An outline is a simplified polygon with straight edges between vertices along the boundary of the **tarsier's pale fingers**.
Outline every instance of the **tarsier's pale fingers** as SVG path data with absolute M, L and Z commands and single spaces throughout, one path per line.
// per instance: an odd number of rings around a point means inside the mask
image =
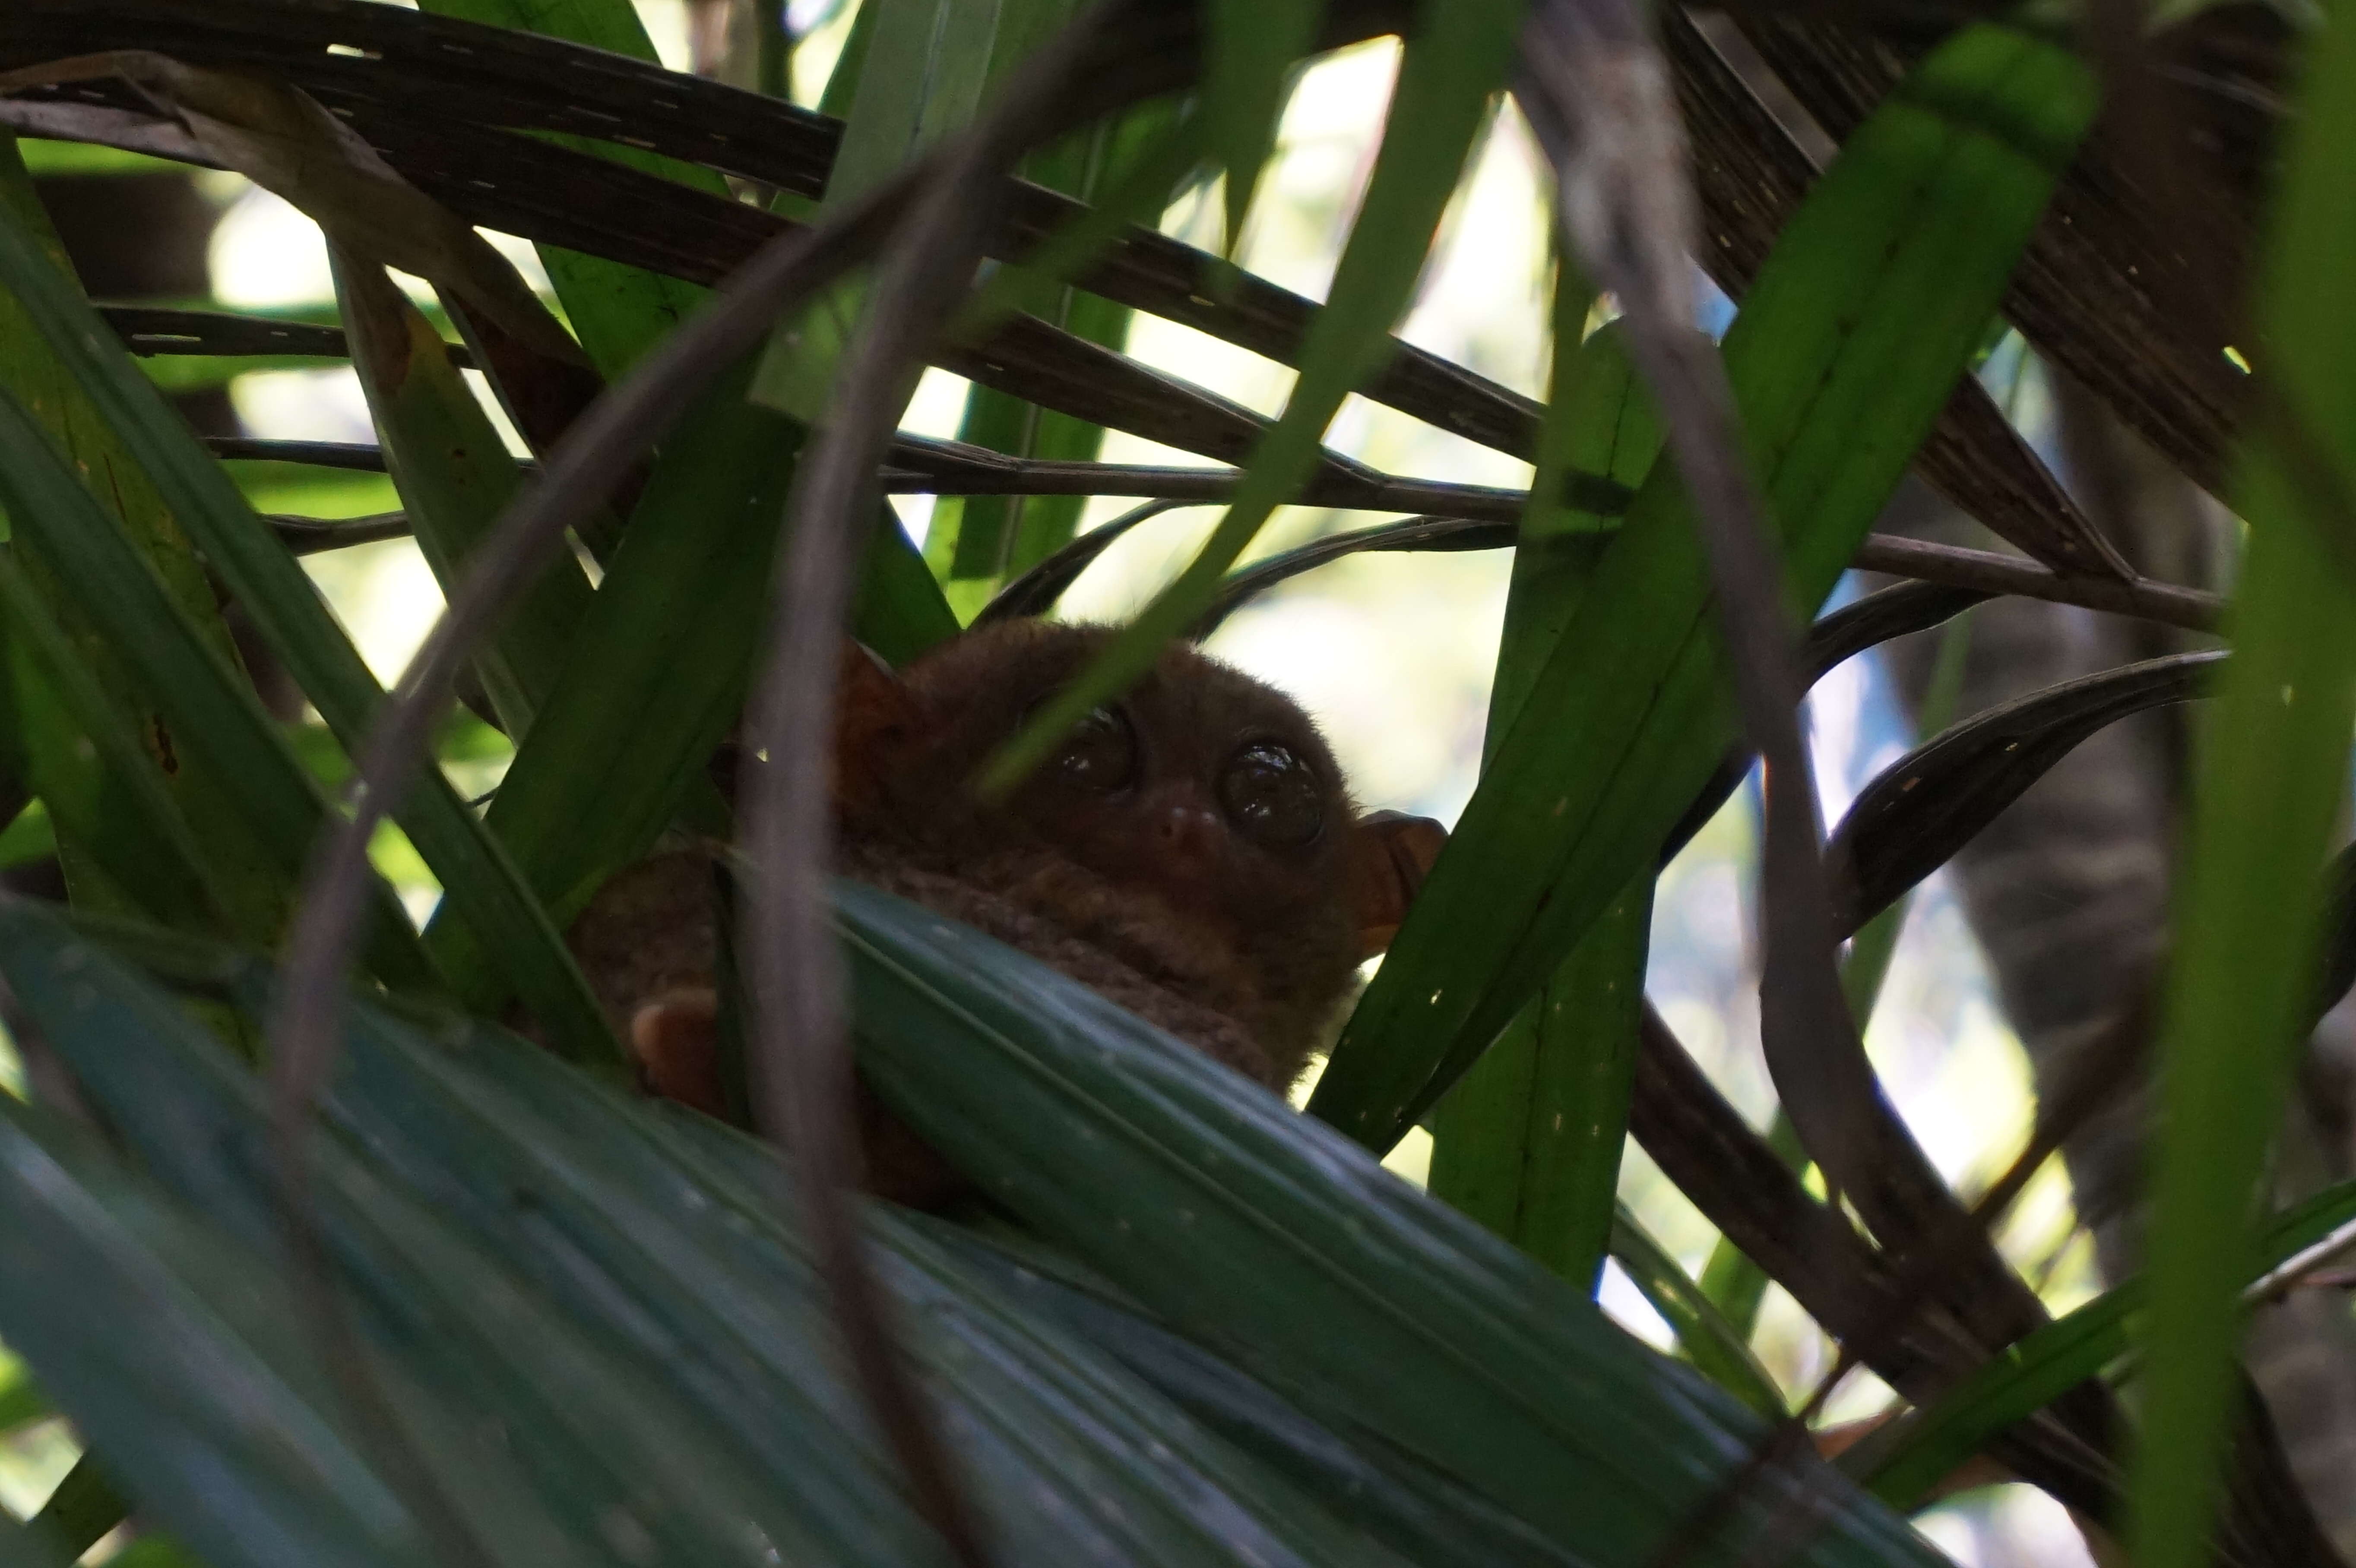
M 648 1092 L 659 1097 L 671 1100 L 717 1117 L 726 1116 L 726 1099 L 722 1082 L 718 1044 L 719 1005 L 716 991 L 709 987 L 679 987 L 639 1005 L 628 1022 L 630 1043 Z
M 629 1039 L 646 1092 L 725 1121 L 728 1115 L 719 1052 L 719 998 L 712 988 L 680 987 L 644 1003 L 630 1019 Z M 959 1193 L 965 1184 L 955 1170 L 861 1083 L 857 1093 L 856 1117 L 866 1187 L 876 1195 L 914 1207 L 937 1208 Z
M 935 649 L 897 673 L 853 642 L 843 648 L 832 775 L 841 870 L 987 932 L 1135 1012 L 1214 1059 L 1281 1093 L 1316 1050 L 1363 957 L 1386 948 L 1447 837 L 1438 823 L 1389 812 L 1358 816 L 1330 751 L 1307 716 L 1284 695 L 1187 646 L 1173 646 L 1125 697 L 1091 715 L 1048 762 L 1002 800 L 981 801 L 969 787 L 980 768 L 1037 708 L 1084 669 L 1114 634 L 1101 628 L 1014 621 L 980 629 Z M 716 949 L 711 869 L 660 858 L 617 876 L 573 927 L 573 942 L 618 1025 L 626 1027 L 650 1091 L 718 1115 L 723 1105 L 711 963 Z M 958 1189 L 955 1177 L 928 1147 L 862 1091 L 861 1119 L 872 1189 L 907 1202 L 934 1204 Z

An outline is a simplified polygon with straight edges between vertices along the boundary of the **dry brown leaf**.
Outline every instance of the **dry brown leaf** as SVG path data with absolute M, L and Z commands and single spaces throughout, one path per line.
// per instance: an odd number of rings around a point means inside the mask
M 104 77 L 123 80 L 186 133 L 208 158 L 281 197 L 317 222 L 335 244 L 444 289 L 543 355 L 577 364 L 586 358 L 504 257 L 468 225 L 404 179 L 357 133 L 300 90 L 260 77 L 192 67 L 155 51 L 125 50 L 81 56 L 0 75 L 0 92 Z

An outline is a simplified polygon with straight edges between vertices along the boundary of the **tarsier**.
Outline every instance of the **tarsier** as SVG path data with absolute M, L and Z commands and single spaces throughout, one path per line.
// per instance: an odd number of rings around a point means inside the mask
M 1355 810 L 1336 762 L 1308 716 L 1283 694 L 1187 646 L 1172 646 L 1132 691 L 1093 715 L 1003 801 L 982 802 L 969 785 L 984 761 L 1106 645 L 1110 629 L 1021 620 L 967 633 L 894 674 L 857 646 L 848 647 L 834 750 L 839 870 L 967 923 L 1044 962 L 1231 1068 L 1280 1093 L 1296 1081 L 1362 961 L 1386 946 L 1446 835 L 1430 819 Z M 721 1109 L 711 872 L 705 858 L 683 851 L 647 860 L 612 879 L 573 926 L 570 939 L 602 1001 L 632 1044 L 650 1092 L 716 1113 Z M 862 1095 L 862 1125 L 871 1188 L 905 1201 L 934 1202 L 955 1189 L 957 1180 L 908 1131 Z

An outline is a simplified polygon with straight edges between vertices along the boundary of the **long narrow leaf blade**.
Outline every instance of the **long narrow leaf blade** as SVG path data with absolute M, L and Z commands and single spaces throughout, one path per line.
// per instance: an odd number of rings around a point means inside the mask
M 1637 1288 L 1676 1332 L 1681 1349 L 1696 1366 L 1770 1421 L 1782 1419 L 1787 1411 L 1779 1387 L 1751 1353 L 1746 1333 L 1720 1315 L 1715 1304 L 1623 1206 L 1613 1226 L 1611 1252 Z
M 166 596 L 184 613 L 199 638 L 234 665 L 236 653 L 203 570 L 185 532 L 103 414 L 76 383 L 69 368 L 43 338 L 16 300 L 0 290 L 0 381 L 29 411 L 163 582 Z M 250 931 L 274 927 L 284 916 L 285 880 L 241 828 L 235 809 L 236 785 L 194 758 L 166 773 L 166 790 L 182 814 L 202 824 L 218 843 L 216 890 L 230 914 Z M 132 673 L 36 559 L 25 560 L 29 576 L 63 627 L 80 642 L 81 655 L 102 688 L 163 752 L 171 752 L 172 732 Z M 62 273 L 69 271 L 69 260 L 10 135 L 0 132 L 0 199 Z M 91 907 L 100 901 L 83 850 L 70 831 L 58 848 L 78 902 Z
M 1853 138 L 1784 232 L 1722 345 L 1756 469 L 1783 534 L 1794 600 L 1812 606 L 1828 591 L 1964 368 L 2018 253 L 2093 112 L 2087 71 L 2062 49 L 2000 27 L 1976 26 L 1944 44 Z M 1599 913 L 1654 855 L 1734 731 L 1720 639 L 1707 603 L 1706 574 L 1676 475 L 1661 468 L 1645 483 L 1577 619 L 1568 627 L 1334 1054 L 1312 1109 L 1375 1148 L 1385 1147 L 1490 1042 Z
M 605 1092 L 514 1038 L 480 1031 L 455 1051 L 393 1019 L 359 1008 L 330 1115 L 352 1137 L 322 1151 L 320 1220 L 365 1317 L 392 1328 L 405 1373 L 499 1424 L 505 1447 L 526 1456 L 569 1525 L 611 1536 L 623 1518 L 669 1561 L 923 1563 L 925 1539 L 831 1355 L 825 1305 L 807 1247 L 774 1209 L 774 1154 L 737 1135 Z M 1130 1563 L 1144 1568 L 1214 1568 L 1240 1559 L 1286 1568 L 1398 1562 L 1377 1543 L 1196 1425 L 1151 1389 L 919 1232 L 879 1218 L 888 1266 L 1012 1560 Z M 255 1153 L 263 1132 L 255 1086 L 174 1017 L 170 1004 L 117 965 L 78 945 L 49 916 L 22 906 L 0 917 L 0 964 L 107 1115 L 136 1138 L 159 1179 L 227 1228 L 269 1243 L 275 1196 Z M 263 972 L 232 962 L 243 990 Z
M 0 1317 L 12 1346 L 31 1358 L 87 1435 L 139 1475 L 142 1504 L 215 1563 L 238 1563 L 257 1547 L 273 1563 L 420 1565 L 431 1561 L 401 1506 L 322 1409 L 319 1388 L 271 1353 L 299 1342 L 300 1330 L 282 1302 L 258 1311 L 253 1275 L 231 1281 L 214 1239 L 178 1217 L 155 1212 L 87 1147 L 6 1097 L 0 1097 Z M 206 1276 L 171 1269 L 157 1251 L 218 1260 Z M 258 1518 L 271 1521 L 266 1541 L 252 1534 Z M 141 1331 L 123 1334 L 114 1326 L 136 1322 Z M 244 1324 L 224 1319 L 241 1305 Z
M 0 213 L 0 280 L 160 492 L 166 504 L 348 750 L 359 746 L 384 698 L 380 688 L 295 561 L 123 353 L 115 336 L 49 264 L 22 224 Z M 582 1061 L 619 1064 L 622 1052 L 548 917 L 483 827 L 438 772 L 429 770 L 397 818 L 444 886 L 445 899 L 498 958 L 500 970 L 560 1049 Z
M 1430 1190 L 1591 1293 L 1612 1241 L 1649 942 L 1652 883 L 1648 869 L 1589 932 L 1500 1040 L 1435 1108 Z M 1592 294 L 1568 263 L 1558 266 L 1554 317 L 1557 361 L 1530 503 L 1520 530 L 1492 694 L 1489 737 L 1502 737 L 1590 586 L 1613 519 L 1579 509 L 1562 498 L 1569 474 L 1596 475 L 1633 490 L 1658 454 L 1659 430 L 1614 332 L 1578 339 Z
M 2356 715 L 2356 534 L 2345 500 L 2356 477 L 2356 395 L 2346 372 L 2356 347 L 2356 304 L 2345 283 L 2356 256 L 2356 212 L 2344 198 L 2356 172 L 2356 35 L 2336 26 L 2315 32 L 2277 197 L 2271 261 L 2256 315 L 2276 401 L 2260 421 L 2240 463 L 2235 501 L 2252 527 L 2232 618 L 2235 655 L 2199 739 L 2193 819 L 2161 1038 L 2158 1125 L 2147 1258 L 2152 1290 L 2144 1433 L 2132 1482 L 2130 1550 L 2143 1568 L 2181 1568 L 2199 1561 L 2217 1498 L 2235 1396 L 2234 1361 L 2239 1326 L 2233 1291 L 2252 1251 L 2250 1206 L 2303 1036 L 2319 933 L 2312 894 L 2348 787 L 2348 743 Z
M 354 359 L 387 464 L 419 547 L 447 597 L 455 591 L 467 561 L 521 485 L 521 475 L 488 418 L 452 364 L 443 340 L 379 266 L 339 258 L 337 282 Z M 509 610 L 491 651 L 476 665 L 507 734 L 520 745 L 536 712 L 567 666 L 572 642 L 594 594 L 581 566 L 567 553 Z
M 155 572 L 68 470 L 31 418 L 11 396 L 0 391 L 0 502 L 19 537 L 36 546 L 74 600 L 91 614 L 171 720 L 177 745 L 201 756 L 217 775 L 240 781 L 237 803 L 254 840 L 272 857 L 281 887 L 292 888 L 301 872 L 314 836 L 326 818 L 326 803 L 253 693 L 186 621 Z M 401 909 L 379 884 L 368 941 L 369 960 L 386 982 L 413 987 L 430 984 L 428 968 Z
M 5 642 L 6 691 L 0 695 L 0 712 L 21 752 L 26 783 L 41 797 L 53 822 L 97 859 L 109 877 L 155 920 L 186 932 L 226 927 L 225 905 L 214 896 L 203 850 L 166 791 L 162 776 L 33 588 L 13 549 L 0 549 L 0 642 Z M 272 933 L 247 931 L 249 940 L 267 940 Z

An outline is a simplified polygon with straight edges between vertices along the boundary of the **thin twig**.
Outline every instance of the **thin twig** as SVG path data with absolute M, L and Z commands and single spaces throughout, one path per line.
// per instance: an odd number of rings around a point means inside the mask
M 2202 632 L 2218 630 L 2227 602 L 2216 593 L 2145 578 L 2127 581 L 2057 572 L 2023 558 L 1874 533 L 1860 546 L 1851 566 L 1895 577 L 2081 607 Z M 1365 551 L 1468 550 L 1512 548 L 1513 527 L 1490 517 L 1489 490 L 1426 481 L 1404 481 L 1440 506 L 1441 511 L 1327 539 L 1237 571 L 1223 590 L 1214 613 L 1224 614 L 1276 583 L 1347 555 Z M 404 512 L 337 519 L 272 514 L 265 518 L 293 551 L 301 555 L 405 536 L 411 529 Z M 1081 537 L 1066 548 L 1082 553 L 1076 567 L 1059 556 L 1041 564 L 1058 566 L 1056 592 L 1132 525 L 1167 510 L 1217 499 L 1233 485 L 1232 470 L 1204 470 L 1217 482 L 1206 501 L 1187 494 L 1162 496 Z M 886 469 L 881 479 L 884 492 L 956 496 L 994 493 Z M 1042 597 L 1044 577 L 1017 596 L 1012 583 L 1001 594 L 1010 608 L 991 607 L 978 621 L 1045 612 L 1054 596 Z M 1113 473 L 1108 485 L 1076 487 L 1071 494 L 1120 496 L 1131 472 L 1108 465 Z M 1388 529 L 1423 531 L 1393 543 L 1380 538 Z M 1066 493 L 1012 487 L 1002 493 L 1023 495 Z M 1519 493 L 1501 493 L 1518 509 L 1524 498 Z
M 2140 577 L 2129 581 L 2089 576 L 2063 576 L 2029 560 L 1990 552 L 1878 534 L 1869 536 L 1850 563 L 1857 569 L 2119 613 L 2195 631 L 2216 632 L 2226 603 L 2219 594 Z
M 755 1103 L 770 1132 L 787 1135 L 802 1203 L 852 1362 L 872 1407 L 906 1469 L 919 1507 L 960 1563 L 980 1568 L 991 1556 L 928 1402 L 904 1359 L 893 1325 L 897 1305 L 873 1276 L 851 1198 L 859 1160 L 842 971 L 824 891 L 830 848 L 830 748 L 842 635 L 857 562 L 877 497 L 876 474 L 931 345 L 962 303 L 1002 194 L 1001 177 L 1051 126 L 1056 107 L 1099 38 L 1114 37 L 1130 8 L 1123 0 L 1094 7 L 1022 65 L 997 108 L 956 145 L 891 239 L 853 345 L 829 398 L 829 412 L 796 475 L 788 512 L 795 521 L 775 588 L 778 625 L 748 720 L 753 756 L 769 759 L 739 771 L 754 877 L 747 915 L 755 1029 Z
M 316 518 L 280 514 L 265 514 L 263 519 L 294 555 L 301 556 L 408 537 L 412 530 L 406 513 L 395 511 L 343 518 Z
M 1969 1218 L 1977 1234 L 1989 1237 L 2035 1174 L 2073 1133 L 2133 1082 L 2134 1072 L 2147 1052 L 2152 1029 L 2153 987 L 2148 983 L 2137 988 L 2137 1002 L 2066 1070 L 2057 1089 L 2040 1107 L 2029 1138 L 2008 1168 L 1970 1208 Z M 1934 1248 L 1922 1251 L 1903 1263 L 1890 1300 L 1883 1309 L 1884 1325 L 1872 1333 L 1851 1336 L 1844 1342 L 1835 1366 L 1825 1374 L 1793 1418 L 1805 1424 L 1817 1417 L 1851 1371 L 1869 1361 L 1877 1339 L 1895 1341 L 1959 1260 L 1949 1250 Z
M 1876 1252 L 1844 1216 L 1809 1196 L 1794 1173 L 1717 1091 L 1657 1014 L 1647 1008 L 1643 1018 L 1630 1131 L 1700 1208 L 1838 1340 L 1861 1344 L 1869 1366 L 1917 1404 L 1931 1401 L 1987 1355 L 1948 1314 L 1909 1313 L 1891 1336 L 1897 1285 L 1888 1259 Z M 2115 1500 L 2104 1451 L 2049 1411 L 2041 1411 L 1988 1445 L 2001 1460 L 2072 1507 L 2102 1513 Z M 1752 1477 L 1748 1466 L 1721 1488 L 1708 1508 L 1721 1513 Z
M 2294 1289 L 2311 1284 L 2343 1284 L 2347 1282 L 2336 1277 L 2327 1281 L 2320 1276 L 2328 1265 L 2356 1249 L 2356 1220 L 2343 1223 L 2255 1280 L 2241 1293 L 2244 1303 L 2250 1305 L 2277 1302 Z
M 787 510 L 795 522 L 771 592 L 777 619 L 769 660 L 746 717 L 749 747 L 736 785 L 752 869 L 744 953 L 755 1023 L 749 1063 L 755 1104 L 765 1131 L 786 1146 L 796 1171 L 798 1196 L 856 1379 L 886 1440 L 902 1459 L 918 1506 L 959 1563 L 978 1568 L 990 1557 L 931 1405 L 904 1354 L 898 1304 L 873 1274 L 851 1195 L 861 1168 L 842 973 L 824 894 L 829 830 L 828 743 L 852 573 L 878 495 L 875 472 L 918 375 L 915 356 L 948 315 L 935 304 L 979 255 L 927 253 L 964 209 L 981 206 L 980 193 L 958 189 L 969 160 L 962 156 L 924 187 L 916 207 L 888 239 L 884 273 L 872 290 L 857 339 L 828 399 L 829 415 L 799 462 Z
M 785 236 L 759 254 L 580 419 L 552 455 L 548 474 L 514 501 L 377 720 L 358 755 L 349 817 L 332 821 L 312 849 L 270 1026 L 272 1145 L 294 1290 L 323 1341 L 350 1343 L 309 1186 L 309 1137 L 317 1101 L 332 1068 L 347 974 L 371 879 L 366 850 L 372 831 L 412 784 L 457 675 L 496 624 L 504 606 L 561 548 L 566 528 L 583 519 L 785 305 L 824 286 L 872 251 L 927 165 L 920 165 L 873 192 L 833 224 Z M 356 1414 L 391 1438 L 390 1416 L 369 1388 L 355 1387 Z M 477 1549 L 461 1526 L 456 1540 L 440 1543 L 455 1562 L 470 1562 Z M 362 1364 L 354 1354 L 332 1360 L 357 1375 Z

